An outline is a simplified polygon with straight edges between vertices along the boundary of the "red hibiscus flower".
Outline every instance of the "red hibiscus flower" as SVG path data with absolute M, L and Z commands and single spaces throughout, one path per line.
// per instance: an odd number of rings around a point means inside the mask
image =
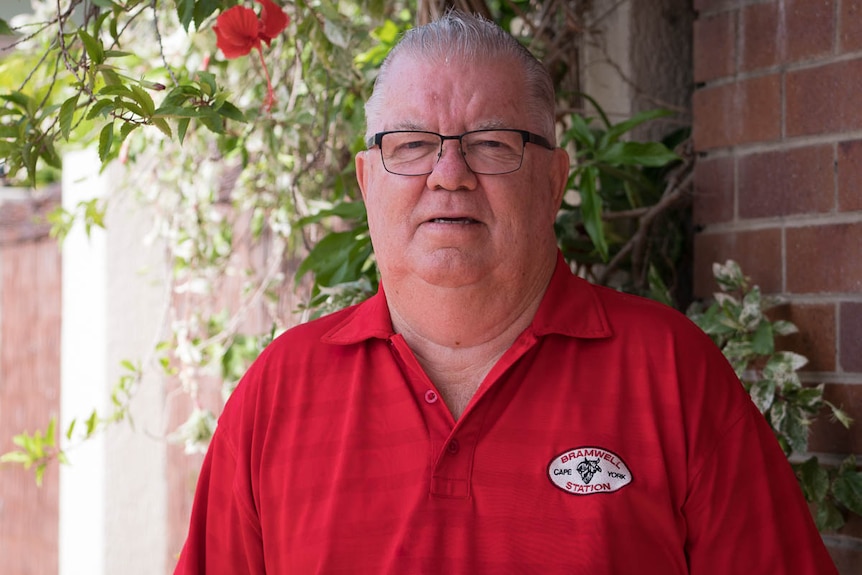
M 237 5 L 220 14 L 213 28 L 217 38 L 217 46 L 224 54 L 226 58 L 232 59 L 247 55 L 253 50 L 257 48 L 266 77 L 268 90 L 265 105 L 266 110 L 270 110 L 274 102 L 274 95 L 269 74 L 262 53 L 261 42 L 265 42 L 268 47 L 273 38 L 282 32 L 289 23 L 289 17 L 280 7 L 271 0 L 255 0 L 263 6 L 259 19 L 252 9 Z

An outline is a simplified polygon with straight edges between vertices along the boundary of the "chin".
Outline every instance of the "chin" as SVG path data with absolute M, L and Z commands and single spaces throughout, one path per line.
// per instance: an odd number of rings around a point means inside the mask
M 416 270 L 417 276 L 422 278 L 426 283 L 440 287 L 453 288 L 465 287 L 479 283 L 490 276 L 491 268 L 466 261 L 446 261 L 448 262 L 425 266 Z

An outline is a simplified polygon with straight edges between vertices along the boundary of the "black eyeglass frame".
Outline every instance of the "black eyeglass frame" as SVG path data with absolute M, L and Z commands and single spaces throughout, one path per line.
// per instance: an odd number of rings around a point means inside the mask
M 467 167 L 476 174 L 483 175 L 502 175 L 512 173 L 520 169 L 523 162 L 523 152 L 527 143 L 538 145 L 550 150 L 556 149 L 545 137 L 525 130 L 509 128 L 488 128 L 464 132 L 459 135 L 445 135 L 430 131 L 420 130 L 395 130 L 379 132 L 367 139 L 365 143 L 368 149 L 378 147 L 381 151 L 381 161 L 387 172 L 408 177 L 428 175 L 433 172 L 433 167 L 436 166 L 436 162 L 429 171 L 418 174 L 401 174 L 393 172 L 386 167 L 386 163 L 383 158 L 381 143 L 384 136 L 394 133 L 418 133 L 438 136 L 441 140 L 437 157 L 438 161 L 442 153 L 444 143 L 448 140 L 457 140 L 463 155 L 462 139 L 469 135 L 486 132 L 511 132 L 521 135 L 523 144 L 521 156 L 521 161 L 516 168 L 506 172 L 496 172 L 489 174 L 473 170 L 464 154 Z

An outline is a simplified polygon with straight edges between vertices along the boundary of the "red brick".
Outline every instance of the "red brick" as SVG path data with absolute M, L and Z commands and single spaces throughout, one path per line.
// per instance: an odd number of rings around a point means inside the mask
M 852 140 L 854 141 L 841 142 L 838 146 L 837 172 L 838 176 L 838 211 L 862 211 L 862 140 Z
M 839 47 L 841 52 L 850 52 L 862 49 L 862 0 L 842 0 L 841 3 L 839 19 Z
M 693 140 L 698 151 L 747 143 L 777 140 L 781 134 L 781 106 L 780 79 L 776 74 L 695 91 L 693 99 Z
M 779 319 L 790 321 L 796 325 L 799 331 L 793 334 L 776 338 L 776 344 L 779 349 L 796 352 L 807 357 L 809 361 L 803 370 L 817 372 L 834 371 L 836 366 L 836 307 L 834 303 L 820 304 L 806 304 L 794 303 L 790 305 L 783 305 L 769 311 L 769 316 L 773 321 Z
M 696 234 L 694 240 L 694 293 L 696 297 L 708 298 L 718 289 L 713 278 L 712 265 L 716 262 L 723 263 L 729 259 L 734 259 L 741 266 L 744 273 L 767 294 L 781 293 L 782 289 L 781 256 L 781 232 L 778 228 L 752 231 L 720 233 L 713 234 L 707 233 Z
M 787 269 L 787 293 L 849 293 L 862 291 L 862 222 L 858 223 L 837 224 L 791 228 L 786 229 Z
M 0 245 L 20 242 L 37 240 L 47 238 L 51 227 L 47 220 L 47 214 L 60 205 L 60 186 L 50 186 L 43 191 L 15 200 L 0 200 Z
M 859 575 L 862 564 L 862 547 L 857 539 L 839 538 L 840 543 L 832 544 L 831 539 L 827 538 L 826 541 L 827 549 L 840 575 Z M 847 543 L 842 542 L 847 539 Z M 844 530 L 840 532 L 843 534 Z
M 792 62 L 812 59 L 817 57 L 831 54 L 835 32 L 834 14 L 835 14 L 834 0 L 785 0 L 786 33 L 783 34 L 784 48 L 787 61 Z
M 739 190 L 739 218 L 758 218 L 805 213 L 831 211 L 834 206 L 834 186 L 833 149 L 831 144 L 741 156 L 738 163 Z
M 862 91 L 862 58 L 788 73 L 786 79 L 786 130 L 788 136 L 797 136 L 841 132 L 862 129 L 862 112 L 859 105 L 859 95 Z
M 841 369 L 846 372 L 853 372 L 862 373 L 862 303 L 854 302 L 842 302 L 840 306 L 840 318 L 839 322 L 840 330 L 839 338 L 840 342 L 839 356 Z
M 734 216 L 734 160 L 731 156 L 730 157 L 704 158 L 698 160 L 695 166 L 694 177 L 693 215 L 694 223 L 701 226 L 715 223 L 731 221 Z
M 60 255 L 55 241 L 18 236 L 15 244 L 0 245 L 0 281 L 0 357 L 0 454 L 13 449 L 12 436 L 26 431 L 31 433 L 45 428 L 50 418 L 59 416 L 61 290 Z M 36 486 L 33 471 L 5 465 L 0 467 L 0 554 L 3 573 L 57 573 L 58 543 L 59 476 L 56 464 L 48 467 L 41 488 Z M 33 212 L 13 210 L 6 212 L 5 224 L 27 228 L 26 221 L 10 219 L 13 211 L 26 220 Z
M 824 408 L 811 426 L 811 434 L 809 438 L 809 450 L 813 452 L 820 452 L 844 454 L 855 453 L 862 453 L 862 385 L 856 384 L 826 383 L 824 390 L 824 398 L 844 411 L 854 419 L 854 424 L 848 429 L 838 422 L 832 420 L 830 410 Z
M 693 7 L 696 12 L 709 12 L 738 5 L 739 0 L 693 0 Z
M 777 4 L 758 4 L 744 8 L 741 12 L 741 20 L 742 36 L 740 50 L 741 61 L 740 66 L 741 70 L 748 71 L 777 65 L 779 61 L 778 46 L 777 42 L 779 21 Z
M 694 24 L 693 61 L 695 82 L 704 82 L 731 75 L 735 72 L 735 14 L 731 12 L 725 12 L 712 17 L 697 19 Z

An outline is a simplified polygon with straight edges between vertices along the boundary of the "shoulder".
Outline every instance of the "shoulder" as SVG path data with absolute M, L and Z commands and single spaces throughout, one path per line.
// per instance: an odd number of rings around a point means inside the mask
M 345 325 L 364 324 L 362 317 L 368 314 L 369 301 L 367 301 L 295 326 L 278 336 L 264 348 L 245 373 L 226 404 L 223 417 L 238 410 L 266 410 L 283 400 L 292 403 L 303 400 L 299 395 L 312 389 L 321 390 L 336 383 L 350 365 L 345 359 L 360 352 L 366 340 L 375 339 L 377 335 L 368 333 L 350 342 L 332 341 L 332 334 L 343 331 Z
M 702 332 L 687 316 L 678 310 L 663 303 L 644 297 L 623 292 L 610 288 L 591 284 L 592 289 L 601 303 L 610 320 L 614 325 L 620 327 L 624 323 L 629 330 L 634 327 L 645 329 L 649 331 L 660 331 L 664 329 Z

